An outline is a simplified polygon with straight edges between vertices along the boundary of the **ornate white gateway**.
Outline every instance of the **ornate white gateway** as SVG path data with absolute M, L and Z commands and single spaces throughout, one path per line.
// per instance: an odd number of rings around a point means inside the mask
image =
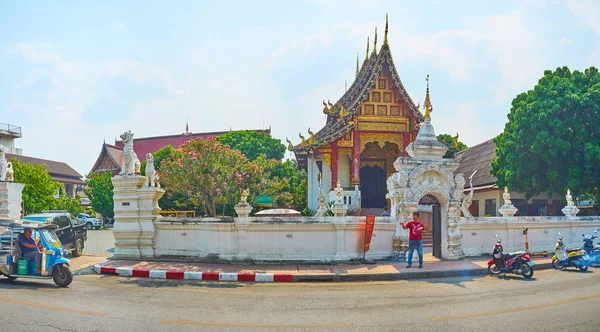
M 441 257 L 445 259 L 458 259 L 464 256 L 462 249 L 461 235 L 459 227 L 461 201 L 466 198 L 464 194 L 465 180 L 463 174 L 453 174 L 459 164 L 452 159 L 442 158 L 448 149 L 446 145 L 437 141 L 430 116 L 431 108 L 428 90 L 425 103 L 426 111 L 425 120 L 419 131 L 416 140 L 407 146 L 406 150 L 410 157 L 399 157 L 394 163 L 396 172 L 389 177 L 387 181 L 388 192 L 387 197 L 391 202 L 391 215 L 396 218 L 397 222 L 393 246 L 395 252 L 406 252 L 408 245 L 408 233 L 398 225 L 400 221 L 409 221 L 412 217 L 412 213 L 418 211 L 420 199 L 428 195 L 435 197 L 439 203 L 441 218 L 441 243 L 433 243 L 441 247 Z

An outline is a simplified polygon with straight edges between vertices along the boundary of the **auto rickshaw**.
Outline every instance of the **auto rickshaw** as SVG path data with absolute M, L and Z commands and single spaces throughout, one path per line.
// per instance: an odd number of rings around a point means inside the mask
M 64 257 L 66 253 L 54 231 L 58 227 L 54 224 L 41 222 L 21 220 L 12 220 L 0 219 L 0 229 L 6 229 L 0 235 L 0 273 L 12 280 L 19 278 L 52 279 L 58 287 L 67 287 L 72 281 L 73 277 L 69 266 L 70 260 Z M 42 247 L 40 251 L 41 255 L 41 271 L 38 275 L 36 263 L 23 256 L 20 241 L 25 229 L 32 229 L 32 238 Z

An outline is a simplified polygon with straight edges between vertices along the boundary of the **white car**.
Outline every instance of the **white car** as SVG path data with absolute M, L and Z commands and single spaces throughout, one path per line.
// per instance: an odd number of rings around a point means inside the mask
M 77 215 L 77 219 L 83 224 L 85 224 L 87 229 L 90 230 L 93 228 L 98 229 L 103 226 L 103 223 L 101 219 L 91 217 L 90 215 L 83 213 L 81 213 Z

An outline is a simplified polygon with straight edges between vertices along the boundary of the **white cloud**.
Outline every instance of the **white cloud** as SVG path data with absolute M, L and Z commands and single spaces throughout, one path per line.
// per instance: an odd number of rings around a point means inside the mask
M 572 43 L 572 39 L 571 38 L 563 37 L 559 42 L 560 46 L 561 45 L 571 44 Z
M 473 146 L 496 136 L 501 133 L 504 127 L 504 123 L 491 123 L 482 118 L 482 110 L 487 107 L 484 102 L 473 100 L 469 100 L 461 102 L 456 102 L 442 103 L 439 108 L 445 112 L 436 114 L 435 109 L 432 115 L 432 124 L 434 125 L 437 135 L 445 133 L 453 135 L 458 131 L 460 140 L 468 146 Z
M 567 0 L 568 7 L 577 17 L 581 24 L 590 28 L 598 35 L 600 35 L 600 2 L 593 0 Z
M 316 44 L 327 46 L 331 44 L 334 34 L 338 32 L 343 31 L 348 27 L 348 24 L 331 24 L 333 25 L 319 27 L 319 31 L 312 35 L 304 38 L 288 41 L 282 44 L 273 52 L 268 56 L 264 66 L 265 69 L 271 69 L 291 52 L 303 54 L 307 54 Z

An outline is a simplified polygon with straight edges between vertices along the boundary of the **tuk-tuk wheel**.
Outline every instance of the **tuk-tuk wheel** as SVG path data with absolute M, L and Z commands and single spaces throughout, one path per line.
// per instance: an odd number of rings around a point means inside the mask
M 60 265 L 56 265 L 53 269 L 53 279 L 56 285 L 60 287 L 67 287 L 72 282 L 73 278 L 72 274 L 69 268 L 68 267 L 63 265 L 64 264 L 58 264 Z

